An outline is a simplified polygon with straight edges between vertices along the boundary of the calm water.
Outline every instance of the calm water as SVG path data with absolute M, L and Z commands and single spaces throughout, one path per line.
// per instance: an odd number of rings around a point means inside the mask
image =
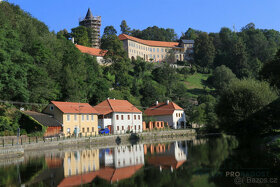
M 221 137 L 210 137 L 189 141 L 175 141 L 171 143 L 149 144 L 141 144 L 125 146 L 118 146 L 106 149 L 82 148 L 66 151 L 55 150 L 43 154 L 27 153 L 23 158 L 19 158 L 16 163 L 10 165 L 6 163 L 0 167 L 0 185 L 5 186 L 108 186 L 186 186 L 235 186 L 242 183 L 246 186 L 280 186 L 279 175 L 279 163 L 276 158 L 276 156 L 265 151 L 258 143 L 245 141 L 241 142 L 232 137 L 227 138 Z

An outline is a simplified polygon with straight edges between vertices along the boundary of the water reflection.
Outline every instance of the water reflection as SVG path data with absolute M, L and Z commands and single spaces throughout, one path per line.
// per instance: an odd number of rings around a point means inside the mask
M 182 142 L 175 142 L 171 144 L 165 145 L 167 144 L 149 145 L 144 145 L 145 155 L 149 155 L 150 154 L 147 159 L 149 164 L 154 166 L 159 167 L 160 170 L 165 169 L 169 169 L 173 172 L 173 169 L 178 169 L 187 159 L 187 151 L 188 149 L 186 140 Z
M 212 185 L 223 184 L 225 176 L 220 175 L 222 178 L 216 176 L 219 171 L 225 166 L 223 163 L 231 158 L 232 152 L 237 146 L 236 140 L 220 137 L 209 139 L 197 139 L 189 141 L 177 141 L 170 143 L 123 145 L 112 148 L 103 149 L 89 148 L 76 148 L 73 150 L 62 151 L 58 150 L 46 153 L 42 156 L 32 157 L 25 156 L 23 163 L 18 166 L 14 165 L 4 166 L 0 167 L 0 174 L 1 176 L 0 185 L 13 186 L 23 185 L 30 186 L 78 186 L 86 184 L 96 186 L 104 186 L 112 184 L 119 186 L 131 186 L 135 185 L 146 186 L 181 186 Z

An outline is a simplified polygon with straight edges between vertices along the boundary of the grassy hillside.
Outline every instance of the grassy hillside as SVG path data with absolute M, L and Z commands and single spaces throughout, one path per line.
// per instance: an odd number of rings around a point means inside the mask
M 211 89 L 207 86 L 205 82 L 208 78 L 210 75 L 211 74 L 206 74 L 196 73 L 192 75 L 188 75 L 184 82 L 188 90 L 189 95 L 192 97 L 197 97 L 202 94 L 204 94 L 210 91 Z

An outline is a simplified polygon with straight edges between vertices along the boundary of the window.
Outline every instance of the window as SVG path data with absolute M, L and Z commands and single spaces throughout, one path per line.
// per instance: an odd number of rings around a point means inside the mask
M 82 121 L 84 121 L 84 115 L 82 115 Z
M 77 115 L 75 113 L 74 118 L 74 120 L 77 121 Z
M 89 127 L 87 127 L 87 132 L 89 132 Z
M 91 115 L 91 119 L 93 122 L 94 118 L 94 115 Z
M 128 120 L 130 120 L 130 115 L 128 115 Z
M 85 130 L 83 127 L 82 130 L 83 134 Z
M 70 116 L 71 115 L 67 114 L 67 121 L 70 121 Z
M 87 121 L 89 121 L 89 114 L 87 114 Z
M 140 124 L 138 128 L 140 130 L 141 129 Z
M 140 115 L 138 115 L 138 120 L 140 120 Z
M 157 48 L 157 52 L 159 52 L 159 48 Z
M 134 128 L 135 128 L 135 131 L 137 129 L 136 124 Z
M 116 120 L 119 120 L 119 116 L 117 114 L 116 116 Z
M 119 131 L 119 126 L 117 126 L 117 131 Z
M 92 127 L 92 132 L 94 132 L 94 127 Z
M 161 49 L 161 52 L 164 52 L 164 49 Z
M 176 117 L 178 117 L 178 113 L 176 113 Z
M 52 106 L 50 106 L 50 111 L 53 111 L 54 109 L 54 107 Z
M 121 116 L 121 120 L 123 120 L 124 119 L 122 114 Z
M 134 120 L 136 120 L 136 115 L 134 115 Z
M 157 58 L 159 58 L 159 55 L 157 55 Z
M 124 126 L 122 126 L 122 130 L 124 130 Z
M 155 52 L 155 48 L 153 48 L 153 52 Z

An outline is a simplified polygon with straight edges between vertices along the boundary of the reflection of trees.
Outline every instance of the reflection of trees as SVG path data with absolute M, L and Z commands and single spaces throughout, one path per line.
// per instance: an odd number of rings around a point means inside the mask
M 23 164 L 19 166 L 19 169 L 17 169 L 17 167 L 13 165 L 2 168 L 0 166 L 0 186 L 17 186 L 21 183 L 23 184 L 29 181 L 39 173 L 45 168 L 45 162 L 44 158 L 38 158 Z
M 217 186 L 228 186 L 226 185 L 232 186 L 234 178 L 229 177 L 225 177 L 225 172 L 228 171 L 249 172 L 257 172 L 259 171 L 268 173 L 268 177 L 274 178 L 279 176 L 280 170 L 280 161 L 273 153 L 269 152 L 263 144 L 262 139 L 258 138 L 258 139 L 247 138 L 245 139 L 239 139 L 239 143 L 238 150 L 235 151 L 235 153 L 226 158 L 222 163 L 220 167 L 220 175 L 213 176 L 211 179 Z

